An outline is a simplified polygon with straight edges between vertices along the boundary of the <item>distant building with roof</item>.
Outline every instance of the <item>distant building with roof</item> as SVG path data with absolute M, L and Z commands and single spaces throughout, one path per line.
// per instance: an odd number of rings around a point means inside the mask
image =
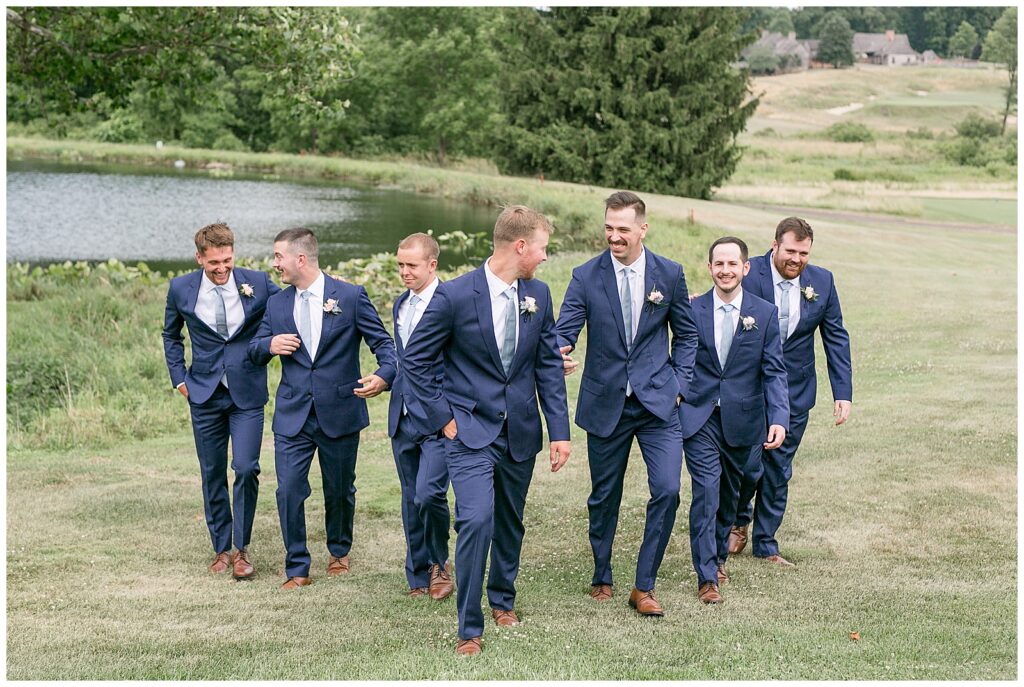
M 918 64 L 921 57 L 912 47 L 906 34 L 898 34 L 893 30 L 888 30 L 884 33 L 854 33 L 852 46 L 855 57 L 860 62 L 890 66 Z

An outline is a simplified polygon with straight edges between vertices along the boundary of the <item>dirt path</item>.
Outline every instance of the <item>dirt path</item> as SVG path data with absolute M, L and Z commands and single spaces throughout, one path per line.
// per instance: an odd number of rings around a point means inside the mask
M 786 215 L 796 215 L 807 218 L 817 218 L 832 221 L 852 222 L 864 224 L 892 224 L 913 227 L 936 227 L 944 229 L 991 232 L 1012 234 L 1017 232 L 1016 226 L 1001 224 L 959 223 L 932 220 L 912 219 L 892 215 L 865 213 L 793 206 L 734 202 L 729 203 L 749 208 L 776 212 Z

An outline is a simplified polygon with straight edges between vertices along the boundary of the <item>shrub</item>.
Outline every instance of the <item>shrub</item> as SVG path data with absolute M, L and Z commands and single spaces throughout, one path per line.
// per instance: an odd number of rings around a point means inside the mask
M 830 140 L 838 142 L 873 142 L 874 136 L 869 128 L 863 124 L 850 122 L 843 122 L 832 125 L 825 130 L 825 136 Z
M 837 168 L 833 173 L 833 177 L 835 180 L 856 181 L 864 180 L 863 176 L 853 171 L 846 168 Z
M 907 131 L 907 136 L 912 139 L 929 140 L 935 138 L 933 133 L 929 128 L 922 126 L 916 129 Z
M 970 139 L 982 140 L 996 137 L 1000 135 L 1000 123 L 996 121 L 986 119 L 975 113 L 971 113 L 954 126 L 959 136 Z

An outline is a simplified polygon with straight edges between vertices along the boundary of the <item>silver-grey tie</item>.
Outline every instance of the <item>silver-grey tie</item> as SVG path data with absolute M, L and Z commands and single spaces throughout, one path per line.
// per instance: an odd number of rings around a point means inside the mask
M 407 344 L 408 339 L 412 332 L 413 328 L 413 321 L 416 308 L 422 299 L 417 294 L 412 294 L 409 299 L 409 305 L 405 317 L 400 325 L 400 329 L 399 334 L 404 348 Z
M 300 292 L 299 296 L 302 302 L 300 308 L 299 336 L 302 344 L 306 346 L 308 353 L 312 354 L 311 345 L 311 318 L 309 306 L 309 300 L 312 294 L 307 290 Z
M 789 281 L 782 281 L 778 284 L 781 290 L 781 296 L 779 314 L 779 320 L 781 340 L 784 344 L 788 336 L 790 309 L 790 298 L 788 295 L 789 289 L 794 285 Z
M 632 322 L 632 300 L 630 280 L 633 270 L 627 267 L 623 271 L 622 286 L 620 290 L 620 302 L 623 314 L 625 336 L 627 347 L 627 351 L 630 350 L 633 341 Z
M 516 291 L 514 287 L 510 287 L 502 294 L 507 300 L 505 314 L 505 327 L 503 341 L 500 353 L 503 366 L 506 375 L 509 373 L 515 353 L 516 341 Z
M 216 296 L 215 301 L 215 325 L 217 333 L 226 339 L 228 336 L 228 330 L 225 304 L 223 294 L 223 287 L 219 286 L 215 286 L 213 290 Z
M 735 306 L 728 304 L 724 304 L 720 307 L 723 312 L 720 329 L 720 336 L 719 355 L 720 363 L 723 369 L 727 360 L 732 341 L 735 334 L 735 327 L 732 320 L 731 313 Z

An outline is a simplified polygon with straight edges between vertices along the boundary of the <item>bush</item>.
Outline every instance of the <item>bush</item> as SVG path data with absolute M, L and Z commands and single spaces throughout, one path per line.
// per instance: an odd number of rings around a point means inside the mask
M 825 136 L 830 140 L 838 142 L 870 142 L 874 141 L 874 136 L 868 127 L 860 123 L 845 122 L 832 125 L 825 130 Z
M 835 180 L 856 181 L 864 180 L 863 176 L 846 168 L 837 168 L 833 173 L 833 177 Z
M 142 122 L 138 115 L 129 109 L 119 109 L 112 113 L 109 119 L 101 122 L 94 129 L 95 136 L 99 141 L 114 143 L 126 143 L 143 142 L 146 138 L 144 134 Z
M 986 119 L 975 113 L 970 113 L 954 127 L 958 135 L 965 138 L 979 140 L 994 138 L 999 136 L 1001 126 L 999 122 Z
M 928 127 L 922 126 L 907 132 L 907 136 L 912 139 L 929 140 L 935 138 L 933 133 Z

